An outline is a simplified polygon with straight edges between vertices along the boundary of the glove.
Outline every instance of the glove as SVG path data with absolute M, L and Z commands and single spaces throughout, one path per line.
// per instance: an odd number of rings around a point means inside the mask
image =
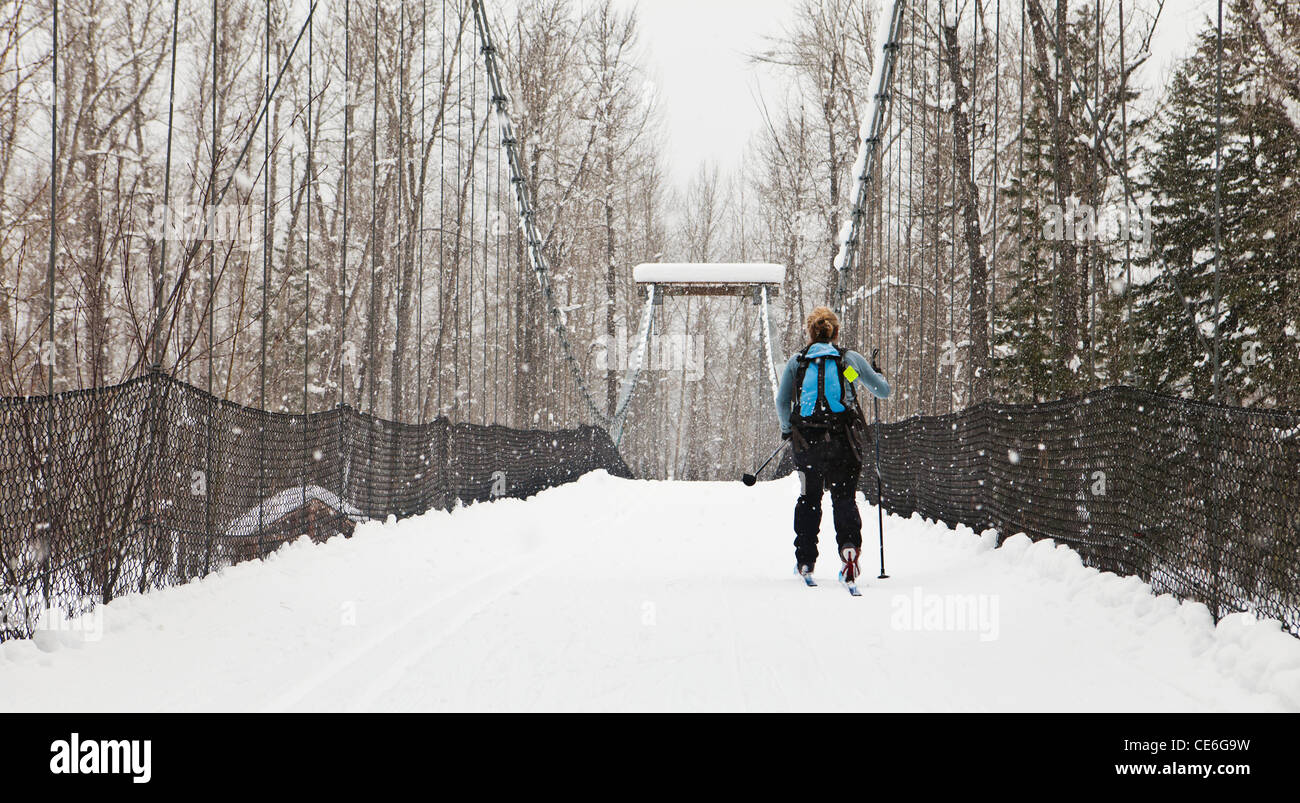
M 781 440 L 789 440 L 792 434 L 788 431 L 783 431 L 781 434 Z

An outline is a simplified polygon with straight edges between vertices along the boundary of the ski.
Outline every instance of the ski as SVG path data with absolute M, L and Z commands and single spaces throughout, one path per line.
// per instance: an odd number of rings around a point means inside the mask
M 844 585 L 850 594 L 850 595 L 854 597 L 858 597 L 862 596 L 861 591 L 855 583 L 844 583 Z
M 814 588 L 818 586 L 816 580 L 810 575 L 803 575 L 802 579 L 804 583 L 807 587 Z

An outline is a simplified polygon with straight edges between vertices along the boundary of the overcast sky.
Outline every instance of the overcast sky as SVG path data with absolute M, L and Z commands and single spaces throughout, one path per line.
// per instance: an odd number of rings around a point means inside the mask
M 626 8 L 637 7 L 647 65 L 665 111 L 670 166 L 675 184 L 684 185 L 702 163 L 715 162 L 725 171 L 738 165 L 741 152 L 763 123 L 756 98 L 760 90 L 772 106 L 780 105 L 783 88 L 772 71 L 749 64 L 746 55 L 763 49 L 765 36 L 777 36 L 791 25 L 794 0 L 618 0 Z M 1216 0 L 1167 0 L 1153 47 L 1153 60 L 1140 81 L 1150 89 L 1163 85 L 1174 59 L 1184 52 L 1194 30 L 1215 10 Z
M 637 7 L 648 66 L 666 114 L 670 169 L 676 182 L 683 185 L 703 162 L 715 162 L 725 170 L 737 164 L 740 152 L 763 123 L 755 98 L 757 70 L 747 62 L 747 54 L 761 50 L 765 35 L 779 35 L 790 22 L 793 0 L 622 0 L 623 7 Z

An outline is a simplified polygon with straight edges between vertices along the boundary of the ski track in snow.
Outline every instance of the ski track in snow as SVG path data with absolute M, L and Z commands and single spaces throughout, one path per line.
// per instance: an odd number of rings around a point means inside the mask
M 630 481 L 598 472 L 525 500 L 506 499 L 393 523 L 361 524 L 353 537 L 316 545 L 302 538 L 262 561 L 240 564 L 180 587 L 120 598 L 101 608 L 102 638 L 50 632 L 0 645 L 0 711 L 33 710 L 434 710 L 1217 711 L 1300 710 L 1300 643 L 1276 623 L 1237 613 L 1214 626 L 1206 606 L 1154 595 L 1141 580 L 1089 570 L 1066 546 L 1014 536 L 995 549 L 995 538 L 920 520 L 886 517 L 887 580 L 877 580 L 875 513 L 864 501 L 863 597 L 854 600 L 838 583 L 829 509 L 824 515 L 818 588 L 805 588 L 793 573 L 790 521 L 798 483 L 792 478 L 757 484 Z M 985 598 L 998 604 L 989 627 L 926 619 L 930 596 L 914 612 L 917 588 L 941 601 Z M 909 628 L 898 617 L 909 610 L 924 625 L 949 624 L 946 629 Z

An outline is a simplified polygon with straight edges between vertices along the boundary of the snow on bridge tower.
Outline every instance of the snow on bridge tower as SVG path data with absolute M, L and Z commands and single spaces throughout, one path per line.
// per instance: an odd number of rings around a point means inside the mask
M 759 309 L 764 358 L 775 408 L 777 388 L 776 368 L 773 358 L 773 338 L 770 315 L 770 300 L 778 294 L 785 277 L 785 266 L 773 263 L 643 263 L 634 268 L 634 280 L 641 288 L 645 302 L 636 340 L 636 348 L 629 362 L 612 421 L 611 433 L 616 445 L 620 444 L 627 412 L 636 383 L 647 352 L 654 309 L 666 296 L 732 296 L 751 297 Z

